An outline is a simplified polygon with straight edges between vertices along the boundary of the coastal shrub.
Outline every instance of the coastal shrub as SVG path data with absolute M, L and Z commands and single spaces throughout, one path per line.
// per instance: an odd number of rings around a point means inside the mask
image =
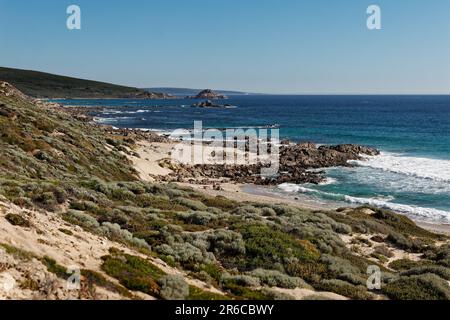
M 217 216 L 211 213 L 202 211 L 193 211 L 189 212 L 180 212 L 177 214 L 179 218 L 183 220 L 185 224 L 186 223 L 188 224 L 203 225 L 207 225 L 212 222 L 216 220 L 217 220 Z
M 423 261 L 415 261 L 408 259 L 399 259 L 391 262 L 388 266 L 390 268 L 399 271 L 404 271 L 413 268 L 422 266 L 431 262 Z
M 450 244 L 445 244 L 435 249 L 425 252 L 424 257 L 428 259 L 432 260 L 441 265 L 448 267 L 450 267 Z
M 350 283 L 354 285 L 364 285 L 366 284 L 366 280 L 362 275 L 353 273 L 342 273 L 344 274 L 340 274 L 336 275 L 337 279 L 345 281 Z
M 408 270 L 406 270 L 400 273 L 401 276 L 405 276 L 418 275 L 430 273 L 428 274 L 434 274 L 446 280 L 450 280 L 450 269 L 442 266 L 427 265 L 429 266 L 420 266 L 412 268 Z
M 268 300 L 282 301 L 295 300 L 295 297 L 286 293 L 280 292 L 272 289 L 264 288 L 262 291 L 263 294 L 267 296 Z
M 179 204 L 190 209 L 198 211 L 206 211 L 208 207 L 201 202 L 196 200 L 185 198 L 177 198 L 176 201 Z
M 155 248 L 159 254 L 173 257 L 176 261 L 186 266 L 193 266 L 197 264 L 207 264 L 215 262 L 215 258 L 213 254 L 200 249 L 196 247 L 189 243 L 174 243 L 170 245 L 163 244 Z
M 422 275 L 411 276 L 407 277 L 403 276 L 398 279 L 387 284 L 382 287 L 383 292 L 390 298 L 396 300 L 450 300 L 450 288 L 447 282 L 441 278 L 433 274 L 420 274 Z
M 160 287 L 157 283 L 157 280 L 166 275 L 163 271 L 148 261 L 142 258 L 122 253 L 116 250 L 110 250 L 110 255 L 102 257 L 103 263 L 101 267 L 107 274 L 116 279 L 126 288 L 135 291 L 140 291 L 153 296 L 160 297 Z
M 291 277 L 276 270 L 255 269 L 247 274 L 251 275 L 251 276 L 259 279 L 262 284 L 272 287 L 277 287 L 291 289 L 297 288 L 312 289 L 312 287 L 306 283 L 303 279 L 296 277 Z
M 420 237 L 434 239 L 438 239 L 442 237 L 441 235 L 435 234 L 431 232 L 420 227 L 409 218 L 403 215 L 397 214 L 391 211 L 385 210 L 383 209 L 370 207 L 370 209 L 374 211 L 373 218 L 377 219 L 382 221 L 393 228 L 395 232 L 406 234 L 410 236 Z
M 369 300 L 374 297 L 368 292 L 366 287 L 362 286 L 356 286 L 349 283 L 345 281 L 336 279 L 332 279 L 330 280 L 322 280 L 320 284 L 316 287 L 323 291 L 330 291 L 336 293 L 354 300 Z
M 221 283 L 225 283 L 228 285 L 231 283 L 235 284 L 239 286 L 252 287 L 258 287 L 260 286 L 260 282 L 259 278 L 254 277 L 247 275 L 231 275 L 227 273 L 223 274 L 221 279 Z
M 189 286 L 182 276 L 178 275 L 169 275 L 161 277 L 158 282 L 161 288 L 160 294 L 163 299 L 170 300 L 185 300 L 189 294 Z
M 15 226 L 25 227 L 27 228 L 31 226 L 30 222 L 25 218 L 20 215 L 10 213 L 6 215 L 5 218 L 9 223 Z
M 262 213 L 261 209 L 252 205 L 243 205 L 245 206 L 240 206 L 235 209 L 231 212 L 234 215 L 240 216 L 242 218 L 246 219 L 253 218 L 257 220 L 259 219 Z
M 162 210 L 171 211 L 187 211 L 188 209 L 189 208 L 178 203 L 176 203 L 167 198 L 163 196 L 149 196 L 146 194 L 137 197 L 137 204 L 142 207 L 145 208 L 149 207 Z
M 412 241 L 401 234 L 397 233 L 390 233 L 387 238 L 387 240 L 400 249 L 407 250 L 408 250 L 412 249 L 413 245 Z
M 394 255 L 395 254 L 384 245 L 380 245 L 380 246 L 375 247 L 374 251 L 375 253 L 380 254 L 388 258 L 392 258 Z
M 321 256 L 320 261 L 326 265 L 327 265 L 328 271 L 335 275 L 351 274 L 355 274 L 356 275 L 360 274 L 360 270 L 349 262 L 348 260 L 335 256 L 325 254 Z
M 213 300 L 230 300 L 230 296 L 215 293 L 200 289 L 200 288 L 193 286 L 189 286 L 189 294 L 187 298 L 185 299 L 190 300 L 206 300 L 204 301 Z
M 207 234 L 207 240 L 209 243 L 208 249 L 214 253 L 219 256 L 225 257 L 231 256 L 242 255 L 246 253 L 245 243 L 241 234 L 230 230 L 224 229 L 217 229 L 212 232 Z
M 111 190 L 111 195 L 112 199 L 122 201 L 130 200 L 134 200 L 135 198 L 135 194 L 132 192 L 124 188 L 120 187 L 112 187 Z
M 230 200 L 225 197 L 221 196 L 217 196 L 215 197 L 204 197 L 202 200 L 203 204 L 204 204 L 209 207 L 213 207 L 226 211 L 230 211 L 237 207 L 238 205 L 237 201 Z
M 276 217 L 277 214 L 275 210 L 269 207 L 264 207 L 262 208 L 261 209 L 261 213 L 263 216 L 270 217 Z
M 300 240 L 296 239 L 290 235 L 264 225 L 252 224 L 242 224 L 237 227 L 237 231 L 242 234 L 245 244 L 246 252 L 245 263 L 247 268 L 272 268 L 275 263 L 283 263 L 285 258 L 294 257 L 304 262 L 317 261 L 320 255 L 319 251 L 307 240 Z
M 146 248 L 150 249 L 150 247 L 145 240 L 133 237 L 135 236 L 127 230 L 121 229 L 120 225 L 107 222 L 103 222 L 99 232 L 111 239 L 114 239 L 120 241 L 124 241 L 138 247 Z
M 66 220 L 70 222 L 84 227 L 90 229 L 96 229 L 100 227 L 100 225 L 97 220 L 93 217 L 81 211 L 72 210 L 68 210 L 64 217 L 65 219 Z

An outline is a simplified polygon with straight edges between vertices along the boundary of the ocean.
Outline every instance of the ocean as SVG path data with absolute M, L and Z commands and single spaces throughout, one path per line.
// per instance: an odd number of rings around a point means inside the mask
M 67 105 L 109 106 L 104 112 L 96 115 L 99 122 L 117 127 L 152 129 L 167 131 L 182 128 L 191 129 L 195 120 L 202 120 L 204 128 L 223 128 L 279 126 L 281 138 L 287 138 L 293 141 L 311 141 L 318 144 L 333 144 L 350 143 L 367 145 L 381 149 L 382 155 L 362 161 L 356 161 L 351 168 L 327 168 L 328 181 L 321 185 L 299 185 L 285 184 L 274 188 L 270 191 L 307 201 L 340 206 L 368 204 L 397 211 L 417 220 L 438 223 L 450 223 L 450 96 L 307 96 L 243 95 L 235 96 L 224 102 L 237 107 L 226 109 L 203 109 L 190 107 L 195 101 L 187 100 L 54 100 Z

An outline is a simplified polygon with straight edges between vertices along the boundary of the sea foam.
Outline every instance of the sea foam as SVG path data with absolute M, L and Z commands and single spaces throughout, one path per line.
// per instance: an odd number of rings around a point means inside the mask
M 395 197 L 386 197 L 385 199 L 375 198 L 364 198 L 334 193 L 325 192 L 318 190 L 301 186 L 299 185 L 286 183 L 278 186 L 278 188 L 285 192 L 292 193 L 301 193 L 320 196 L 323 198 L 327 198 L 345 202 L 356 205 L 369 205 L 380 208 L 388 209 L 400 213 L 413 216 L 418 219 L 433 222 L 450 223 L 450 212 L 436 209 L 402 204 L 391 202 Z
M 398 154 L 388 153 L 382 153 L 380 156 L 366 157 L 363 160 L 349 161 L 349 163 L 364 167 L 368 167 L 381 170 L 418 178 L 426 179 L 443 182 L 450 182 L 450 160 L 444 160 L 427 158 L 404 156 Z

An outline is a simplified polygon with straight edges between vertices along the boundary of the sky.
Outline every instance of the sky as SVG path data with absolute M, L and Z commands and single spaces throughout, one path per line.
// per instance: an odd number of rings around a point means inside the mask
M 294 94 L 450 94 L 450 0 L 444 0 L 219 0 L 70 0 L 0 0 L 0 66 L 29 69 L 138 87 L 173 87 L 222 89 L 269 93 Z M 381 9 L 382 30 L 369 30 L 366 25 L 368 5 L 377 4 Z M 67 7 L 74 4 L 81 8 L 81 30 L 70 30 L 66 28 Z

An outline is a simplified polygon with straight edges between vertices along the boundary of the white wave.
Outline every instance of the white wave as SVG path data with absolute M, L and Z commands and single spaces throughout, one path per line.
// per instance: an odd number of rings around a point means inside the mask
M 349 161 L 349 163 L 364 167 L 368 167 L 394 173 L 401 174 L 418 178 L 444 182 L 450 182 L 450 160 L 445 160 L 417 157 L 403 156 L 391 153 L 383 153 L 379 156 L 367 157 L 363 160 Z
M 94 122 L 100 123 L 104 123 L 117 122 L 120 120 L 134 119 L 130 117 L 123 117 L 107 118 L 95 117 L 94 120 Z
M 336 184 L 337 182 L 337 180 L 333 178 L 329 177 L 327 177 L 326 180 L 318 184 L 321 185 L 327 185 Z
M 450 212 L 431 208 L 427 208 L 410 205 L 401 204 L 390 202 L 395 198 L 390 196 L 382 198 L 379 197 L 375 198 L 362 198 L 339 194 L 325 192 L 313 189 L 294 184 L 285 183 L 278 186 L 278 188 L 285 192 L 292 193 L 302 193 L 323 196 L 339 201 L 344 201 L 356 205 L 369 205 L 380 208 L 388 209 L 402 214 L 415 216 L 418 219 L 426 220 L 431 222 L 435 222 L 437 221 L 446 223 L 450 222 Z
M 443 222 L 450 222 L 450 212 L 445 211 L 431 208 L 427 208 L 409 205 L 399 204 L 381 200 L 368 198 L 361 198 L 348 196 L 344 196 L 345 200 L 350 203 L 355 204 L 366 204 L 380 208 L 389 209 L 399 213 L 409 214 L 429 220 L 435 221 L 439 220 Z
M 292 193 L 307 193 L 314 194 L 331 197 L 334 198 L 339 198 L 343 199 L 343 195 L 332 193 L 322 191 L 309 188 L 294 184 L 286 183 L 278 185 L 278 188 L 285 192 Z

